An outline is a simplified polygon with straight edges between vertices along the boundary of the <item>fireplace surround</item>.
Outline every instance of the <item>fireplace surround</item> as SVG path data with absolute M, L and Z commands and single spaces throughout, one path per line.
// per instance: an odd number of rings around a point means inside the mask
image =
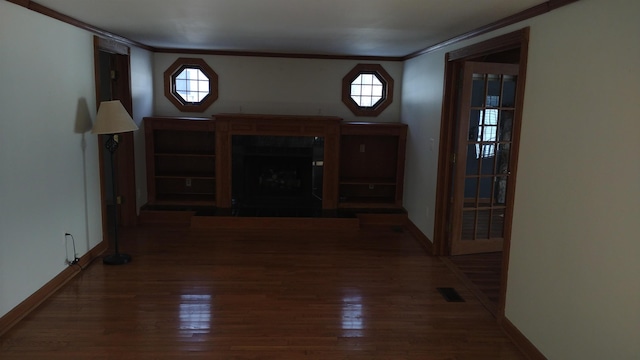
M 342 119 L 337 117 L 316 116 L 219 114 L 214 116 L 215 123 L 217 163 L 216 204 L 217 208 L 231 208 L 239 206 L 262 206 L 266 202 L 283 207 L 311 207 L 323 209 L 335 209 L 337 205 L 339 149 L 339 127 Z
M 258 115 L 242 114 L 219 114 L 209 118 L 163 117 L 148 117 L 144 119 L 147 168 L 147 202 L 141 210 L 140 223 L 191 222 L 193 214 L 200 222 L 204 216 L 225 217 L 224 224 L 234 217 L 283 217 L 332 218 L 358 214 L 395 214 L 403 212 L 402 201 L 405 150 L 407 125 L 398 123 L 342 122 L 342 118 L 325 116 Z

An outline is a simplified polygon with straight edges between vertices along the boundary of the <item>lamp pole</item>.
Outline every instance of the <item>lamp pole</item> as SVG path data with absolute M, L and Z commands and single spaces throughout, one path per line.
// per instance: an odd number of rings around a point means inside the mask
M 103 259 L 103 263 L 109 265 L 121 265 L 130 262 L 132 259 L 130 255 L 119 252 L 118 239 L 118 212 L 117 210 L 118 204 L 116 167 L 115 164 L 115 153 L 118 147 L 118 134 L 109 134 L 104 147 L 110 152 L 110 160 L 112 188 L 112 203 L 113 208 L 112 213 L 114 245 L 114 254 L 106 255 Z
M 110 153 L 112 187 L 113 207 L 111 215 L 113 218 L 113 237 L 114 253 L 106 256 L 102 259 L 104 264 L 113 265 L 120 265 L 128 263 L 132 260 L 131 255 L 119 253 L 118 236 L 118 219 L 117 182 L 115 162 L 115 153 L 118 147 L 118 134 L 137 130 L 138 128 L 134 121 L 119 100 L 103 101 L 100 105 L 94 126 L 92 130 L 92 134 L 101 134 L 108 135 L 108 139 L 105 143 L 105 147 Z

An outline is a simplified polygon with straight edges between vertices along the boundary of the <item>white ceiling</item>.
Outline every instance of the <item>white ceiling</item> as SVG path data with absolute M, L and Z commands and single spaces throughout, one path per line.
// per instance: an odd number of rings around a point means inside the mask
M 37 0 L 34 2 L 99 28 L 149 46 L 160 48 L 241 51 L 354 56 L 404 56 L 542 3 L 547 0 Z

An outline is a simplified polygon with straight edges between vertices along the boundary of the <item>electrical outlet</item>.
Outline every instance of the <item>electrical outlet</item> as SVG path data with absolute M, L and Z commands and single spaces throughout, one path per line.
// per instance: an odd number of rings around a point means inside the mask
M 192 179 L 190 178 L 186 178 L 185 182 L 185 186 L 187 187 L 191 187 L 192 185 Z

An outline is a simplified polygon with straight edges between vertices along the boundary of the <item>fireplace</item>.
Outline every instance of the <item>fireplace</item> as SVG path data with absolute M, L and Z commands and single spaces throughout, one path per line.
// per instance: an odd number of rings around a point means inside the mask
M 233 135 L 231 139 L 232 151 L 232 207 L 235 213 L 251 211 L 258 215 L 260 211 L 266 216 L 271 216 L 275 212 L 286 212 L 320 210 L 322 206 L 324 137 L 308 136 L 273 136 L 251 135 Z
M 315 209 L 319 202 L 322 210 L 333 210 L 337 209 L 338 188 L 339 142 L 341 118 L 325 116 L 215 114 L 216 158 L 216 207 L 221 210 L 256 207 L 268 203 L 270 207 L 287 207 L 292 208 L 298 206 Z

